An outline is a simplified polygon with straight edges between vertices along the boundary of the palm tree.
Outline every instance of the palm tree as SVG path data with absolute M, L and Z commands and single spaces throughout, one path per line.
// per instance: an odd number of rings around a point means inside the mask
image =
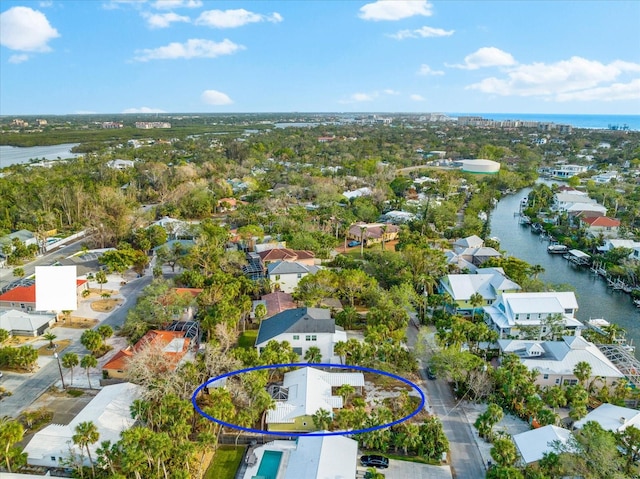
M 470 303 L 473 309 L 472 310 L 472 321 L 474 321 L 475 317 L 476 308 L 480 306 L 484 303 L 484 299 L 482 295 L 480 293 L 476 292 L 476 293 L 472 294 L 469 300 Z
M 543 273 L 545 270 L 545 268 L 538 264 L 531 266 L 530 270 L 530 274 L 532 275 L 534 280 L 536 280 L 537 279 L 539 274 Z
M 4 444 L 4 458 L 8 472 L 11 473 L 11 459 L 14 455 L 10 453 L 11 447 L 22 440 L 24 435 L 24 428 L 21 423 L 6 416 L 0 420 L 0 444 Z
M 62 356 L 62 363 L 63 367 L 70 369 L 71 373 L 71 386 L 73 383 L 73 368 L 79 364 L 79 359 L 76 353 L 70 352 L 72 353 L 67 353 Z
M 367 228 L 365 225 L 361 225 L 363 226 L 360 226 L 360 233 L 361 231 L 360 239 L 361 245 L 360 243 L 361 249 L 361 257 L 363 256 L 364 240 L 366 230 L 367 232 Z
M 84 355 L 80 363 L 80 366 L 84 368 L 86 372 L 89 386 L 90 390 L 92 387 L 90 381 L 89 369 L 91 368 L 95 368 L 97 366 L 98 362 L 96 358 L 92 355 Z
M 48 349 L 54 349 L 55 345 L 54 346 L 53 340 L 57 338 L 57 336 L 51 332 L 47 332 L 47 333 L 43 335 L 43 339 L 44 339 L 50 342 L 49 343 Z
M 382 250 L 384 251 L 385 249 L 386 235 L 388 227 L 388 225 L 384 224 L 381 227 Z
M 348 384 L 344 384 L 337 388 L 337 393 L 343 398 L 344 404 L 347 404 L 349 399 L 351 395 L 355 393 L 355 389 L 352 385 Z
M 98 284 L 100 284 L 100 292 L 102 292 L 103 286 L 103 285 L 107 283 L 107 276 L 105 272 L 106 271 L 100 270 L 95 274 L 95 279 Z
M 306 352 L 304 358 L 306 362 L 311 363 L 318 363 L 322 362 L 322 354 L 320 348 L 319 348 L 315 346 L 311 346 Z
M 576 377 L 580 382 L 581 385 L 585 385 L 587 379 L 591 376 L 592 370 L 591 366 L 588 362 L 584 361 L 579 361 L 575 366 L 573 372 Z
M 332 416 L 331 412 L 321 408 L 312 416 L 315 428 L 318 430 L 328 430 L 329 427 L 332 421 Z
M 96 443 L 99 439 L 99 433 L 95 424 L 91 421 L 87 421 L 78 424 L 75 429 L 75 434 L 71 437 L 74 444 L 79 446 L 81 450 L 86 449 L 91 466 L 92 472 L 92 476 L 95 477 L 95 472 L 93 462 L 90 451 L 89 445 Z

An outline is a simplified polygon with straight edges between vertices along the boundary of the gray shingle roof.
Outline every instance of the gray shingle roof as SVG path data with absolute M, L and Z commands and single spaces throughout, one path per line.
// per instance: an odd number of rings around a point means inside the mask
M 319 308 L 297 308 L 284 311 L 268 319 L 263 320 L 260 325 L 256 345 L 270 340 L 283 333 L 298 333 L 302 334 L 313 333 L 335 333 L 336 330 L 335 321 L 330 314 L 330 310 Z

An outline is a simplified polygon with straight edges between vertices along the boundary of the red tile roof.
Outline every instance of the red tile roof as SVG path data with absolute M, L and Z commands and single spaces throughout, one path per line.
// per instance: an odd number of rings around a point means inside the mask
M 588 224 L 593 227 L 620 227 L 620 221 L 616 219 L 611 218 L 604 216 L 599 216 L 597 217 L 588 217 L 582 218 L 582 221 Z
M 146 333 L 133 347 L 129 347 L 116 353 L 111 360 L 104 364 L 103 369 L 118 370 L 124 370 L 128 362 L 135 354 L 152 345 L 164 348 L 176 339 L 184 339 L 181 345 L 181 349 L 174 351 L 163 351 L 163 354 L 167 360 L 167 364 L 173 369 L 181 359 L 185 356 L 189 349 L 190 339 L 185 337 L 185 331 L 175 331 L 151 330 Z
M 0 296 L 0 301 L 14 302 L 35 303 L 36 301 L 36 287 L 34 282 L 31 286 L 18 286 L 6 292 Z M 78 288 L 88 282 L 83 279 L 79 279 L 76 282 Z
M 303 250 L 294 250 L 287 248 L 275 248 L 257 253 L 263 261 L 267 262 L 280 261 L 296 261 L 306 259 L 315 258 L 315 254 L 311 251 Z

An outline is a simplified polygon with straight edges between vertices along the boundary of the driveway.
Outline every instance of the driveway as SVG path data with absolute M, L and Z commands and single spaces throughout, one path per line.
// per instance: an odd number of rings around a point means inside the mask
M 382 471 L 385 475 L 386 479 L 405 479 L 409 478 L 414 479 L 452 479 L 452 474 L 449 466 L 436 466 L 417 463 L 406 461 L 391 459 L 388 469 Z

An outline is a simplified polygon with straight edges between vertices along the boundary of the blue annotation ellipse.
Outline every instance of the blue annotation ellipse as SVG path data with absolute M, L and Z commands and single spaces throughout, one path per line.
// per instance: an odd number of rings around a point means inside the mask
M 328 436 L 347 435 L 363 433 L 377 430 L 387 428 L 405 421 L 415 416 L 423 409 L 425 402 L 425 396 L 419 386 L 405 378 L 383 371 L 360 366 L 323 363 L 292 363 L 288 364 L 263 365 L 230 372 L 211 379 L 199 386 L 194 392 L 191 399 L 195 410 L 204 417 L 218 424 L 247 432 L 277 436 L 287 436 L 291 437 L 304 436 Z M 393 378 L 408 385 L 413 389 L 417 391 L 420 397 L 420 403 L 415 410 L 406 416 L 392 422 L 387 423 L 363 429 L 332 432 L 299 433 L 284 431 L 271 431 L 259 429 L 247 428 L 215 418 L 202 411 L 196 402 L 196 398 L 199 392 L 210 384 L 219 380 L 252 371 L 268 369 L 287 368 L 294 368 L 304 367 L 319 367 L 349 369 L 357 370 L 379 374 Z

